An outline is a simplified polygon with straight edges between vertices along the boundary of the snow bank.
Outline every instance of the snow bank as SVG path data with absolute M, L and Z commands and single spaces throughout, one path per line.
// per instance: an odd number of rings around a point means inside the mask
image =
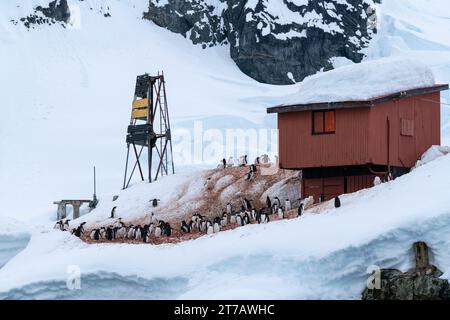
M 430 147 L 421 157 L 417 162 L 415 168 L 419 167 L 438 158 L 446 155 L 450 153 L 450 147 L 448 146 L 435 146 L 437 145 Z
M 140 277 L 150 280 L 181 278 L 188 283 L 170 297 L 202 298 L 358 298 L 364 286 L 367 266 L 374 264 L 384 267 L 410 268 L 408 255 L 413 241 L 426 240 L 434 251 L 435 262 L 445 273 L 445 278 L 450 276 L 450 257 L 446 249 L 450 241 L 450 232 L 443 232 L 449 229 L 450 219 L 450 200 L 447 189 L 450 178 L 450 156 L 443 156 L 394 181 L 342 197 L 342 208 L 327 208 L 319 215 L 308 213 L 298 219 L 275 222 L 264 225 L 251 225 L 174 245 L 154 246 L 150 245 L 106 244 L 89 245 L 66 233 L 54 231 L 37 233 L 32 237 L 29 246 L 0 270 L 0 278 L 7 280 L 0 282 L 0 292 L 8 297 L 10 290 L 42 281 L 65 281 L 67 266 L 79 265 L 83 276 L 105 272 L 119 274 L 124 277 Z M 427 192 L 424 197 L 424 184 Z
M 429 87 L 435 85 L 435 79 L 431 70 L 424 64 L 418 61 L 407 59 L 399 59 L 383 58 L 356 64 L 349 65 L 334 70 L 314 75 L 307 78 L 298 86 L 298 93 L 287 96 L 283 103 L 284 105 L 334 102 L 353 101 L 363 101 L 393 93 L 424 87 Z

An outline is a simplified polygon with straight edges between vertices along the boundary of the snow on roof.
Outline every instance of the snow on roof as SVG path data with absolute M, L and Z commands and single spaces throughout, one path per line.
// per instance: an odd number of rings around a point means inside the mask
M 408 59 L 405 60 L 386 58 L 355 64 L 307 77 L 299 86 L 298 93 L 285 97 L 288 99 L 283 101 L 283 105 L 291 105 L 334 102 L 357 101 L 364 101 L 383 96 L 404 91 L 434 86 L 436 83 L 433 73 L 429 67 L 418 61 Z

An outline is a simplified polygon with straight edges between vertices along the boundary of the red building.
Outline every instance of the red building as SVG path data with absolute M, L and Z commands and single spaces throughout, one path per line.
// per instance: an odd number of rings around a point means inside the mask
M 317 202 L 321 196 L 326 200 L 341 194 L 354 192 L 364 188 L 371 187 L 376 176 L 385 177 L 389 172 L 395 177 L 408 172 L 424 152 L 431 146 L 440 144 L 440 91 L 449 89 L 448 85 L 435 85 L 398 92 L 393 92 L 383 96 L 361 101 L 325 102 L 282 105 L 266 109 L 268 113 L 278 113 L 279 143 L 279 155 L 280 167 L 286 169 L 302 170 L 302 182 L 301 197 L 313 196 Z

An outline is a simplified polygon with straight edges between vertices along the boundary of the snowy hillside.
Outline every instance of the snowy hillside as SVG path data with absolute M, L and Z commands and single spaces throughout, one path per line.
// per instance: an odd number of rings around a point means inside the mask
M 276 153 L 275 138 L 269 136 L 276 125 L 276 117 L 266 114 L 266 108 L 286 102 L 286 98 L 297 93 L 301 85 L 276 86 L 259 83 L 243 74 L 230 57 L 228 44 L 204 48 L 141 17 L 148 9 L 149 0 L 69 0 L 72 16 L 78 18 L 70 23 L 35 24 L 29 29 L 19 20 L 34 14 L 36 6 L 48 6 L 48 0 L 0 1 L 0 99 L 2 114 L 0 118 L 0 297 L 116 298 L 124 295 L 136 298 L 358 298 L 365 280 L 365 270 L 370 263 L 407 269 L 411 242 L 420 239 L 427 241 L 435 253 L 436 263 L 450 279 L 450 255 L 442 249 L 449 247 L 450 204 L 445 193 L 449 179 L 450 157 L 446 156 L 420 167 L 411 174 L 391 183 L 344 197 L 341 210 L 328 209 L 321 215 L 308 214 L 299 220 L 277 222 L 261 227 L 255 225 L 173 246 L 125 245 L 89 245 L 65 233 L 51 231 L 57 208 L 51 202 L 65 198 L 90 198 L 92 194 L 92 166 L 97 166 L 97 186 L 101 205 L 107 203 L 99 215 L 108 214 L 112 196 L 118 194 L 122 184 L 126 148 L 125 139 L 136 75 L 164 70 L 174 140 L 176 171 L 186 178 L 200 169 L 215 168 L 222 156 L 238 156 L 248 152 L 253 157 L 264 152 Z M 415 59 L 430 67 L 437 83 L 450 83 L 450 33 L 450 2 L 442 0 L 385 0 L 378 7 L 378 32 L 363 51 L 369 61 L 384 57 Z M 188 143 L 210 138 L 219 131 L 224 134 L 226 129 L 253 130 L 269 137 L 269 145 L 248 150 L 236 148 L 226 149 L 226 154 L 209 154 Z M 86 289 L 79 292 L 64 290 L 67 264 L 80 264 Z M 442 144 L 450 145 L 450 94 L 443 91 L 442 120 Z M 334 59 L 333 64 L 336 68 L 353 63 L 346 59 Z M 159 183 L 161 191 L 169 188 L 162 179 Z M 136 184 L 132 187 L 145 191 L 147 185 Z M 30 243 L 18 256 L 13 256 L 27 245 L 30 236 Z M 113 294 L 108 288 L 112 285 L 118 288 Z M 144 255 L 146 264 L 140 262 Z
M 175 245 L 87 244 L 65 232 L 44 229 L 35 231 L 27 248 L 11 260 L 0 272 L 0 297 L 17 298 L 109 298 L 118 297 L 105 288 L 114 286 L 116 292 L 127 292 L 126 298 L 199 298 L 246 299 L 250 298 L 321 299 L 358 299 L 364 287 L 368 265 L 394 267 L 406 270 L 411 267 L 410 255 L 411 243 L 420 239 L 427 242 L 433 251 L 434 262 L 445 273 L 443 277 L 450 278 L 450 256 L 447 249 L 450 244 L 450 198 L 446 195 L 450 172 L 450 156 L 447 155 L 425 164 L 397 180 L 342 197 L 342 207 L 336 210 L 330 202 L 319 215 L 308 210 L 301 218 L 270 223 L 266 225 L 250 225 Z M 71 265 L 78 265 L 82 273 L 82 290 L 65 290 L 66 269 Z M 424 187 L 428 193 L 423 197 Z

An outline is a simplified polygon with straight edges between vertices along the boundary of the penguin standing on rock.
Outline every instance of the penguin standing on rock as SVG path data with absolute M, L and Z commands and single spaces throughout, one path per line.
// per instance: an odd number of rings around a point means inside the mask
M 225 158 L 222 159 L 223 166 L 224 170 L 227 166 L 227 163 Z
M 227 203 L 226 210 L 227 214 L 232 214 L 232 207 L 231 203 Z
M 214 220 L 213 227 L 213 232 L 216 233 L 220 232 L 221 226 L 221 219 L 220 217 L 216 217 Z
M 270 209 L 272 206 L 271 200 L 270 199 L 268 195 L 266 198 L 266 207 Z
M 185 233 L 189 233 L 191 232 L 191 228 L 192 220 L 189 225 L 187 224 L 185 220 L 183 220 L 182 223 L 181 227 L 181 231 Z
M 341 202 L 339 197 L 337 196 L 336 198 L 335 196 L 334 203 L 335 208 L 337 208 L 341 207 Z
M 157 238 L 161 237 L 162 233 L 161 225 L 157 225 L 159 226 L 156 226 L 155 231 L 155 237 Z
M 222 227 L 226 226 L 228 223 L 228 215 L 225 211 L 222 215 L 221 224 Z
M 285 204 L 285 209 L 286 211 L 290 211 L 292 208 L 292 207 L 291 203 L 289 199 L 286 199 Z
M 246 210 L 250 210 L 252 209 L 251 200 L 249 200 L 246 198 L 245 197 L 243 201 L 244 209 Z
M 211 222 L 212 221 L 207 221 L 206 224 L 206 232 L 208 235 L 213 234 L 214 231 L 213 226 Z
M 278 218 L 280 219 L 284 219 L 284 211 L 281 207 L 279 208 L 278 209 Z

